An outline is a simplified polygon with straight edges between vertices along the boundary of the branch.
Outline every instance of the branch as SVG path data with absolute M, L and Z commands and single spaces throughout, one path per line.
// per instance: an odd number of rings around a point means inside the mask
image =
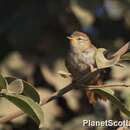
M 88 88 L 92 89 L 101 88 L 114 88 L 119 87 L 117 88 L 122 87 L 130 87 L 130 85 L 124 84 L 105 84 L 101 85 L 88 85 Z
M 120 87 L 118 86 L 126 87 L 130 87 L 130 85 L 121 84 L 117 85 L 89 85 L 90 81 L 92 81 L 94 76 L 95 77 L 96 77 L 102 69 L 98 70 L 94 70 L 96 71 L 89 73 L 85 75 L 82 76 L 84 77 L 81 77 L 78 79 L 74 81 L 69 85 L 68 85 L 61 89 L 56 92 L 49 97 L 45 100 L 41 100 L 41 104 L 40 104 L 41 106 L 45 105 L 50 102 L 62 96 L 73 89 L 77 88 L 79 89 L 83 88 L 82 89 L 87 87 L 88 88 L 93 89 L 97 88 L 112 87 Z M 16 112 L 12 113 L 9 114 L 9 115 L 1 117 L 0 119 L 0 123 L 4 123 L 12 120 L 24 114 L 22 111 L 18 110 Z

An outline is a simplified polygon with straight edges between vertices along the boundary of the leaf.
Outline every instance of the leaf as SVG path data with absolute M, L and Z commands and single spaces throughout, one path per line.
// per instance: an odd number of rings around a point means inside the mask
M 108 93 L 112 95 L 114 95 L 114 91 L 110 89 L 107 88 L 101 89 L 102 88 L 98 89 L 104 92 Z M 102 92 L 101 91 L 101 93 L 102 93 Z
M 7 83 L 5 78 L 1 75 L 0 76 L 0 90 L 5 89 L 6 89 Z
M 22 95 L 30 97 L 30 98 L 39 103 L 40 103 L 40 98 L 38 93 L 32 85 L 27 82 L 23 80 L 21 81 L 23 81 L 24 89 Z M 12 77 L 6 77 L 6 79 L 8 83 L 8 84 L 17 79 L 18 78 Z
M 107 50 L 103 48 L 100 48 L 98 49 L 97 50 L 95 58 L 96 60 L 96 64 L 99 70 L 100 69 L 110 67 L 118 63 L 120 59 L 120 56 L 118 55 L 114 57 L 109 60 L 106 58 L 105 59 L 104 52 Z
M 95 55 L 97 67 L 100 69 L 101 68 L 105 68 L 110 67 L 117 64 L 120 60 L 120 56 L 121 57 L 127 52 L 129 48 L 130 42 L 128 42 L 116 52 L 112 55 L 110 57 L 112 58 L 108 60 L 104 55 L 104 51 L 105 53 L 106 49 L 102 48 L 97 49 L 96 56 Z
M 115 97 L 113 92 L 111 91 L 113 90 L 107 89 L 93 89 L 94 92 L 100 95 L 105 96 L 118 108 L 125 114 L 130 117 L 130 112 L 122 102 L 116 97 Z
M 23 81 L 21 79 L 17 79 L 11 82 L 11 83 L 7 85 L 7 91 L 10 93 L 14 93 L 21 94 L 23 92 L 24 88 Z
M 129 48 L 130 42 L 128 42 L 116 52 L 111 56 L 113 57 L 118 56 L 122 56 L 123 55 L 127 52 Z
M 90 11 L 85 8 L 84 8 L 78 4 L 77 0 L 70 0 L 71 8 L 73 12 L 79 21 L 80 23 L 83 27 L 90 26 L 94 21 L 94 17 L 95 16 L 91 15 Z
M 30 116 L 39 126 L 40 128 L 43 127 L 44 119 L 43 111 L 42 110 L 40 106 L 40 105 L 35 102 L 30 98 L 22 95 L 14 94 L 7 94 L 3 96 L 10 101 L 18 107 L 24 112 Z

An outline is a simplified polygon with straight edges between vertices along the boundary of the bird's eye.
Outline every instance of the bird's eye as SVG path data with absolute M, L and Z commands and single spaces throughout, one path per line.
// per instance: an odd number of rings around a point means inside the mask
M 76 40 L 82 40 L 82 38 L 80 37 Z

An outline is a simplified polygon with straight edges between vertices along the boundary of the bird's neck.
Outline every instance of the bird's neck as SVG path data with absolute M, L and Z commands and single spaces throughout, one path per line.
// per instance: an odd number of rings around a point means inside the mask
M 70 49 L 70 53 L 71 52 L 75 54 L 79 54 L 82 53 L 82 50 L 77 47 L 71 47 Z

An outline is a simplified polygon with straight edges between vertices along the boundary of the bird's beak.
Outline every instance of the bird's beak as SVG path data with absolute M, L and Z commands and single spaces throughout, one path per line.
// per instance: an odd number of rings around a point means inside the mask
M 68 39 L 71 40 L 73 39 L 71 36 L 67 36 Z
M 75 43 L 75 38 L 70 36 L 66 37 L 69 39 L 71 44 L 74 43 Z

